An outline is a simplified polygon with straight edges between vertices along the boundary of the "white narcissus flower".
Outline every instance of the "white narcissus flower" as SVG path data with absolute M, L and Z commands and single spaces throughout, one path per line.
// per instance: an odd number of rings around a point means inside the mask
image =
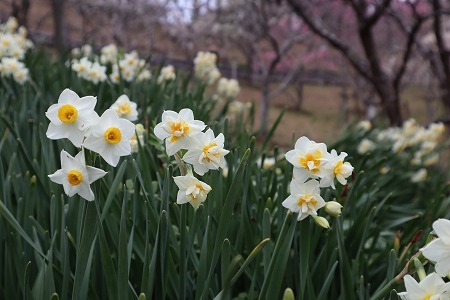
M 437 219 L 433 224 L 433 228 L 438 237 L 429 243 L 423 248 L 421 250 L 422 254 L 428 259 L 435 262 L 435 270 L 440 276 L 445 277 L 450 274 L 450 220 L 444 219 Z
M 60 156 L 61 156 L 61 169 L 57 170 L 54 174 L 48 175 L 53 182 L 63 185 L 64 192 L 70 197 L 76 194 L 89 201 L 93 201 L 95 197 L 90 187 L 91 183 L 103 177 L 108 173 L 100 169 L 89 166 L 86 166 L 85 161 L 84 152 L 83 150 L 74 157 L 62 149 Z
M 128 96 L 124 94 L 119 97 L 111 107 L 111 109 L 115 110 L 119 117 L 124 118 L 130 121 L 135 121 L 138 119 L 137 104 L 134 102 L 130 101 L 129 97 Z
M 366 120 L 363 120 L 361 121 L 356 125 L 357 129 L 361 130 L 361 131 L 365 132 L 369 131 L 372 127 L 372 125 L 370 121 Z
M 368 139 L 363 139 L 360 143 L 357 148 L 357 152 L 360 154 L 364 154 L 368 152 L 372 151 L 376 148 L 376 144 L 372 141 Z
M 302 177 L 323 178 L 323 166 L 327 161 L 326 157 L 328 153 L 326 145 L 323 143 L 318 143 L 310 141 L 307 137 L 303 136 L 298 139 L 295 145 L 295 149 L 288 151 L 285 155 L 287 161 L 291 163 L 294 167 L 294 177 Z
M 235 99 L 239 93 L 240 89 L 238 81 L 235 79 L 230 79 L 222 78 L 218 81 L 217 88 L 217 93 L 218 93 L 220 97 L 227 99 Z
M 195 135 L 192 139 L 191 145 L 187 153 L 183 157 L 184 161 L 193 165 L 195 172 L 200 175 L 204 175 L 209 169 L 215 170 L 226 167 L 226 162 L 224 156 L 230 152 L 224 149 L 224 135 L 221 133 L 215 138 L 214 133 L 210 128 L 205 133 L 201 132 Z
M 90 129 L 90 134 L 86 139 L 83 144 L 84 147 L 100 154 L 106 162 L 112 166 L 117 166 L 121 156 L 131 155 L 131 149 L 130 140 L 135 133 L 135 125 L 128 120 L 119 117 L 113 109 L 107 109 L 100 118 L 98 123 Z
M 426 180 L 428 175 L 427 170 L 425 168 L 421 168 L 415 173 L 411 176 L 411 182 L 416 183 L 422 182 Z
M 192 110 L 186 108 L 181 110 L 179 113 L 169 110 L 163 112 L 162 117 L 162 121 L 155 126 L 154 133 L 159 139 L 166 141 L 166 151 L 169 156 L 173 155 L 182 149 L 188 149 L 192 140 L 192 136 L 202 131 L 206 126 L 202 121 L 194 120 L 194 116 Z
M 77 94 L 69 89 L 65 89 L 60 95 L 57 104 L 51 105 L 45 114 L 51 122 L 46 133 L 47 137 L 50 139 L 55 139 L 68 138 L 76 147 L 80 147 L 83 141 L 85 135 L 84 131 L 97 122 L 99 118 L 97 114 L 94 110 L 96 103 L 96 98 L 92 96 L 88 96 L 80 98 Z
M 310 215 L 317 215 L 317 210 L 325 206 L 325 202 L 320 195 L 319 181 L 315 180 L 311 180 L 305 183 L 297 182 L 296 180 L 292 180 L 290 184 L 290 191 L 291 195 L 283 201 L 282 205 L 293 212 L 299 213 L 298 218 L 299 221 L 304 219 Z
M 160 73 L 157 79 L 157 83 L 160 84 L 166 81 L 173 80 L 176 78 L 175 69 L 172 65 L 167 65 L 161 69 Z
M 406 292 L 397 293 L 401 299 L 406 300 L 446 300 L 450 299 L 450 282 L 445 283 L 443 279 L 439 275 L 435 273 L 431 273 L 425 278 L 422 281 L 418 282 L 410 275 L 406 275 L 404 278 Z
M 186 174 L 188 175 L 174 177 L 174 180 L 179 189 L 177 196 L 177 204 L 181 204 L 190 203 L 196 210 L 206 199 L 208 194 L 211 190 L 210 186 L 194 177 L 192 174 Z
M 320 182 L 320 187 L 327 187 L 331 186 L 334 190 L 335 188 L 334 180 L 335 178 L 343 185 L 347 184 L 346 178 L 352 174 L 354 167 L 348 162 L 343 162 L 348 153 L 341 152 L 338 156 L 336 150 L 333 149 L 329 155 L 327 155 L 328 162 L 324 166 L 324 175 Z

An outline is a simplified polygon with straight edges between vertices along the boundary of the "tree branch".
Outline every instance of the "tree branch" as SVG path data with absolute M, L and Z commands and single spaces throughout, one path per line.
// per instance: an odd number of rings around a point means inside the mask
M 298 0 L 286 0 L 291 6 L 296 14 L 302 17 L 302 18 L 312 31 L 330 44 L 336 49 L 343 54 L 350 63 L 356 70 L 358 73 L 368 80 L 372 80 L 372 75 L 368 69 L 366 64 L 358 57 L 356 53 L 351 50 L 351 48 L 323 26 L 320 21 L 314 19 L 315 14 L 314 14 L 309 6 L 302 2 Z

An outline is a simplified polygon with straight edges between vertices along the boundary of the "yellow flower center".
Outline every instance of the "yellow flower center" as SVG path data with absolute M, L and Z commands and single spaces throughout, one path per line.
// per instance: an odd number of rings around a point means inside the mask
M 338 161 L 338 162 L 335 167 L 334 170 L 334 174 L 337 175 L 342 173 L 342 170 L 341 169 L 343 165 L 343 161 Z
M 83 176 L 82 175 L 78 170 L 70 170 L 67 175 L 69 183 L 73 186 L 75 186 L 81 183 L 82 181 Z
M 209 149 L 211 149 L 213 147 L 217 146 L 217 144 L 215 143 L 210 143 L 210 144 L 204 147 L 203 150 L 204 158 L 209 162 L 212 160 L 208 157 Z M 216 154 L 212 154 L 215 155 L 216 157 Z
M 432 295 L 428 295 L 424 297 L 423 300 L 430 300 Z
M 104 134 L 104 137 L 107 142 L 111 144 L 116 144 L 120 142 L 121 140 L 121 132 L 119 128 L 115 127 L 111 127 L 107 129 Z
M 318 150 L 317 150 L 313 153 L 309 153 L 302 157 L 300 157 L 299 162 L 302 167 L 316 174 L 319 170 L 320 162 L 321 164 L 320 157 L 321 159 L 323 157 L 322 153 Z
M 191 199 L 194 201 L 198 200 L 199 196 L 201 196 L 204 192 L 205 191 L 202 185 L 197 183 L 196 185 L 196 189 L 190 194 Z
M 125 115 L 127 115 L 131 113 L 131 107 L 129 103 L 125 103 L 118 105 L 118 107 L 116 111 L 120 114 Z
M 73 105 L 69 104 L 65 104 L 61 106 L 58 111 L 58 116 L 60 120 L 64 123 L 69 124 L 73 123 L 77 120 L 78 112 L 76 108 Z
M 176 142 L 179 138 L 183 137 L 187 134 L 189 133 L 190 129 L 189 125 L 187 122 L 183 121 L 178 121 L 180 122 L 171 122 L 170 127 L 171 127 L 172 135 L 170 142 Z
M 301 207 L 305 204 L 309 207 L 312 205 L 313 207 L 311 208 L 313 208 L 317 205 L 318 201 L 317 200 L 312 194 L 307 194 L 298 198 L 297 203 L 298 206 Z

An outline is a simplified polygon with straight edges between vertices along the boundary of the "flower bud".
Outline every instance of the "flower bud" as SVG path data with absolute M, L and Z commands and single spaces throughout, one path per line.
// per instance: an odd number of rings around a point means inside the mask
M 325 211 L 330 215 L 334 217 L 336 217 L 340 216 L 341 212 L 341 208 L 344 207 L 339 203 L 335 201 L 330 201 L 326 203 L 325 207 Z
M 317 216 L 313 216 L 315 223 L 320 226 L 326 229 L 330 228 L 329 222 L 323 217 Z
M 420 281 L 424 280 L 427 276 L 424 269 L 422 262 L 417 258 L 414 258 L 413 260 L 415 268 L 416 268 L 418 276 L 419 276 Z
M 286 289 L 283 295 L 283 300 L 294 300 L 295 298 L 293 291 L 291 288 L 286 288 Z
M 142 135 L 145 131 L 145 129 L 143 125 L 141 124 L 136 124 L 135 128 L 136 132 L 138 135 Z
M 31 185 L 36 185 L 37 179 L 36 175 L 34 175 L 32 176 L 30 181 Z

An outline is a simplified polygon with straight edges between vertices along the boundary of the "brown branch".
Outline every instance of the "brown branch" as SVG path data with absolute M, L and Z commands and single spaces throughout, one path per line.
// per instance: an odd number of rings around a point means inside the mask
M 358 73 L 368 80 L 372 82 L 372 75 L 369 71 L 366 64 L 358 57 L 356 53 L 352 51 L 350 47 L 322 25 L 320 21 L 314 19 L 315 14 L 314 14 L 309 6 L 302 2 L 298 0 L 287 0 L 296 14 L 302 17 L 305 23 L 309 26 L 310 30 L 322 38 L 330 44 L 342 54 L 350 63 L 354 67 Z

